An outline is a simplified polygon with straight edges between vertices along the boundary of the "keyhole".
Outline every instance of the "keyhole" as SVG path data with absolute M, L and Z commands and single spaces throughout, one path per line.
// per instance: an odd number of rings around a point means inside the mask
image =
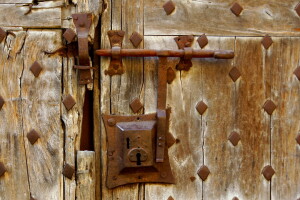
M 131 148 L 130 147 L 130 139 L 128 138 L 126 138 L 127 144 L 127 149 Z
M 141 165 L 141 154 L 139 153 L 136 154 L 137 161 L 137 165 Z

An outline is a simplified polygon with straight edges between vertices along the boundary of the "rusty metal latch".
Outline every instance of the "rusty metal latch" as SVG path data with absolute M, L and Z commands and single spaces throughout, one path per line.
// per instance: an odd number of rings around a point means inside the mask
M 157 104 L 157 108 L 156 113 L 142 115 L 132 116 L 102 115 L 107 134 L 108 142 L 108 160 L 107 187 L 111 188 L 130 183 L 146 182 L 175 183 L 175 180 L 171 170 L 168 153 L 168 149 L 174 142 L 174 138 L 169 131 L 169 122 L 171 109 L 166 106 L 167 83 L 171 83 L 174 75 L 168 66 L 167 57 L 180 57 L 181 59 L 177 67 L 178 70 L 188 70 L 192 65 L 191 58 L 197 58 L 212 57 L 218 59 L 229 59 L 234 57 L 234 52 L 227 50 L 196 50 L 191 48 L 191 44 L 193 40 L 193 36 L 181 36 L 175 39 L 179 48 L 178 50 L 121 49 L 124 35 L 124 31 L 109 31 L 108 33 L 112 49 L 101 49 L 96 51 L 96 55 L 112 57 L 109 69 L 104 72 L 110 76 L 117 75 L 121 75 L 124 71 L 122 64 L 122 57 L 128 56 L 135 57 L 159 57 L 158 75 Z
M 72 15 L 73 21 L 75 25 L 78 39 L 78 43 L 79 61 L 79 65 L 75 65 L 74 68 L 80 70 L 79 77 L 79 84 L 87 84 L 92 82 L 91 69 L 95 69 L 94 68 L 90 66 L 90 62 L 88 46 L 88 36 L 92 21 L 92 14 L 90 13 L 78 13 Z

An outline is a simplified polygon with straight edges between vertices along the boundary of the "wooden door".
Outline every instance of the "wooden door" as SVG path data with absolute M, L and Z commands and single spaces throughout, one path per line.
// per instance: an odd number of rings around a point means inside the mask
M 240 14 L 233 8 L 234 0 L 173 0 L 175 9 L 169 16 L 163 8 L 167 0 L 114 0 L 105 2 L 105 9 L 102 15 L 101 34 L 101 48 L 110 48 L 107 30 L 125 30 L 123 48 L 134 48 L 130 41 L 130 37 L 133 31 L 143 35 L 143 41 L 137 48 L 154 49 L 178 49 L 173 37 L 181 35 L 194 35 L 195 39 L 192 48 L 200 49 L 197 39 L 206 33 L 208 44 L 202 49 L 230 49 L 235 51 L 235 58 L 231 60 L 199 59 L 192 59 L 193 67 L 188 71 L 176 71 L 176 79 L 168 85 L 167 104 L 172 108 L 170 129 L 177 143 L 168 150 L 172 169 L 177 184 L 152 184 L 148 183 L 132 184 L 111 189 L 106 188 L 107 162 L 107 145 L 105 128 L 101 120 L 101 190 L 103 199 L 143 199 L 147 200 L 220 199 L 284 199 L 288 200 L 300 198 L 300 147 L 299 143 L 300 115 L 299 48 L 300 42 L 299 35 L 300 19 L 295 8 L 300 1 L 295 0 L 283 1 L 252 1 L 240 0 L 236 2 L 243 8 Z M 157 74 L 157 58 L 123 58 L 123 64 L 126 72 L 122 75 L 112 76 L 104 75 L 110 61 L 108 58 L 101 58 L 101 74 L 100 81 L 101 103 L 100 112 L 106 114 L 134 115 L 129 106 L 130 102 L 138 97 L 145 107 L 138 114 L 156 112 Z M 202 166 L 206 166 L 210 172 L 206 180 L 199 178 L 198 171 Z M 206 111 L 201 115 L 196 109 L 196 105 L 201 101 L 207 105 Z M 175 58 L 168 58 L 168 66 L 174 68 L 179 60 Z M 266 35 L 271 36 L 272 43 L 268 46 L 269 36 L 264 40 Z

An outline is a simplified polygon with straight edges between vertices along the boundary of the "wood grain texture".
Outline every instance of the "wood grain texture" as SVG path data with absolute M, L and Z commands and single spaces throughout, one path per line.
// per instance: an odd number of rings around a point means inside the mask
M 95 198 L 95 152 L 91 151 L 77 151 L 77 173 L 76 171 L 77 177 L 77 184 L 76 195 L 76 199 L 81 200 L 94 200 Z
M 272 128 L 271 135 L 271 149 L 272 153 L 271 158 L 271 164 L 275 171 L 275 175 L 272 179 L 271 195 L 273 199 L 281 199 L 285 200 L 292 199 L 298 199 L 300 195 L 299 189 L 300 185 L 300 176 L 299 172 L 300 164 L 300 155 L 299 146 L 295 139 L 300 129 L 300 119 L 299 115 L 300 107 L 300 82 L 293 73 L 295 69 L 299 66 L 299 50 L 300 38 L 274 38 L 274 43 L 268 58 L 272 62 L 270 63 L 271 73 L 271 97 L 277 106 L 277 108 L 274 112 L 271 119 Z
M 176 184 L 145 184 L 145 200 L 160 199 L 167 200 L 171 196 L 175 199 L 198 199 L 202 197 L 202 183 L 198 177 L 197 172 L 203 161 L 202 148 L 201 149 L 202 139 L 202 134 L 201 117 L 194 108 L 201 97 L 201 88 L 199 87 L 201 80 L 201 61 L 198 59 L 193 59 L 193 66 L 189 72 L 182 72 L 176 71 L 176 79 L 168 86 L 167 97 L 167 106 L 172 108 L 170 123 L 170 131 L 177 140 L 177 144 L 174 144 L 169 150 L 169 154 L 171 167 L 176 180 Z M 158 61 L 154 58 L 145 58 L 145 113 L 156 112 L 157 98 L 157 77 Z M 178 48 L 172 36 L 159 37 L 153 36 L 147 36 L 145 39 L 145 48 L 162 49 L 178 49 Z M 168 67 L 174 68 L 180 59 L 177 58 L 168 58 Z M 192 48 L 199 48 L 195 42 Z
M 294 9 L 299 2 L 296 0 L 283 1 L 271 0 L 256 0 L 252 1 L 244 0 L 239 0 L 238 2 L 244 9 L 239 17 L 237 17 L 229 10 L 235 1 L 229 0 L 175 0 L 173 1 L 176 7 L 175 11 L 170 15 L 166 15 L 162 5 L 167 1 L 154 0 L 156 1 L 145 1 L 145 35 L 182 35 L 193 34 L 198 35 L 205 33 L 209 35 L 228 36 L 255 36 L 269 34 L 279 36 L 299 36 L 300 21 L 298 16 Z
M 61 57 L 57 55 L 49 56 L 44 53 L 44 51 L 52 51 L 60 47 L 61 41 L 61 30 L 37 30 L 28 30 L 24 47 L 24 56 L 23 72 L 20 81 L 21 87 L 23 126 L 28 175 L 31 197 L 38 199 L 63 199 L 63 193 L 61 189 L 62 182 L 63 148 L 63 131 L 60 120 L 61 94 L 62 61 Z M 26 135 L 31 129 L 35 129 L 40 135 L 40 139 L 33 145 L 27 140 Z M 35 61 L 39 62 L 43 69 L 38 77 L 34 77 L 29 68 Z
M 0 15 L 0 26 L 15 27 L 38 28 L 57 28 L 61 27 L 61 7 L 32 9 L 33 10 L 29 13 L 25 15 L 25 13 L 29 11 L 29 6 L 27 5 L 22 6 L 18 5 L 10 4 L 1 4 L 0 7 L 0 13 L 4 13 Z
M 0 178 L 0 196 L 2 200 L 21 199 L 29 199 L 30 194 L 26 161 L 26 157 L 23 128 L 22 103 L 23 99 L 21 93 L 20 78 L 22 77 L 24 61 L 23 53 L 24 54 L 23 46 L 26 36 L 26 31 L 22 31 L 18 32 L 14 32 L 15 36 L 9 34 L 6 39 L 0 43 L 0 52 L 1 50 L 0 59 L 0 94 L 6 102 L 0 111 L 0 153 L 0 162 L 3 162 L 4 165 L 8 171 Z

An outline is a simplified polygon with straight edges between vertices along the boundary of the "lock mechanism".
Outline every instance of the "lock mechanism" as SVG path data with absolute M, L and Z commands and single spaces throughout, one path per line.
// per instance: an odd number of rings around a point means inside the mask
M 134 116 L 103 115 L 103 119 L 107 134 L 108 148 L 107 188 L 111 188 L 130 183 L 148 182 L 165 183 L 176 183 L 171 170 L 168 153 L 168 149 L 174 142 L 174 138 L 169 132 L 169 122 L 171 109 L 166 107 L 167 83 L 171 83 L 175 76 L 170 72 L 170 68 L 167 64 L 167 57 L 181 57 L 180 63 L 176 66 L 178 70 L 188 70 L 192 65 L 191 58 L 197 58 L 212 57 L 218 59 L 230 59 L 234 57 L 233 51 L 225 50 L 195 50 L 190 47 L 193 40 L 192 36 L 175 38 L 180 50 L 158 50 L 136 49 L 120 49 L 125 32 L 119 31 L 108 31 L 112 49 L 102 49 L 95 51 L 98 56 L 107 56 L 111 57 L 111 62 L 106 74 L 111 76 L 116 75 L 121 75 L 124 71 L 121 58 L 125 56 L 138 57 L 159 57 L 157 92 L 157 108 L 156 113 Z

